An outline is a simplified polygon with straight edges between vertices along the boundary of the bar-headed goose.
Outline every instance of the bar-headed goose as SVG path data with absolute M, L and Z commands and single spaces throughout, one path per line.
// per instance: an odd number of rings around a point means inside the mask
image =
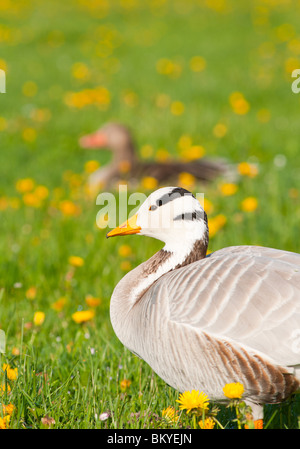
M 230 175 L 232 168 L 223 162 L 204 158 L 188 162 L 176 160 L 162 162 L 152 161 L 151 162 L 141 161 L 138 157 L 133 137 L 131 131 L 125 126 L 116 122 L 111 122 L 106 124 L 94 133 L 81 137 L 79 141 L 80 146 L 86 149 L 107 149 L 112 152 L 113 158 L 110 164 L 100 168 L 89 176 L 89 185 L 93 188 L 100 186 L 115 186 L 117 181 L 126 180 L 136 184 L 144 177 L 150 176 L 156 178 L 159 184 L 163 183 L 176 182 L 180 173 L 187 172 L 191 174 L 199 181 L 206 182 L 211 181 L 217 177 L 223 175 Z
M 263 404 L 282 402 L 299 389 L 300 381 L 300 351 L 299 344 L 300 314 L 300 255 L 282 250 L 253 246 L 241 246 L 227 247 L 206 256 L 209 233 L 206 214 L 197 200 L 191 193 L 181 188 L 169 187 L 159 189 L 150 195 L 137 212 L 127 222 L 108 233 L 106 237 L 134 234 L 150 236 L 165 242 L 165 246 L 148 260 L 127 274 L 117 285 L 112 293 L 110 311 L 112 325 L 117 336 L 124 345 L 147 362 L 164 381 L 181 392 L 194 389 L 205 392 L 211 400 L 218 402 L 224 400 L 223 388 L 227 383 L 240 382 L 244 387 L 244 400 L 251 405 L 255 421 L 263 418 Z

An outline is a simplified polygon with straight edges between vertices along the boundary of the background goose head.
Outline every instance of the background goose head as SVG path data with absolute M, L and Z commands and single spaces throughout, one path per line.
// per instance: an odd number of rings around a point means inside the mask
M 137 234 L 152 237 L 165 242 L 164 250 L 173 253 L 178 253 L 182 255 L 187 255 L 192 252 L 195 245 L 202 247 L 203 258 L 205 256 L 208 244 L 208 229 L 206 213 L 198 201 L 191 192 L 180 187 L 165 187 L 157 190 L 150 195 L 141 206 L 137 213 L 124 223 L 107 234 L 108 237 L 120 235 Z
M 128 128 L 118 123 L 111 122 L 104 125 L 99 129 L 95 132 L 84 136 L 80 138 L 79 143 L 82 148 L 95 150 L 100 149 L 109 149 L 114 153 L 116 157 L 122 159 L 125 157 L 132 158 L 134 155 L 134 143 L 130 132 Z

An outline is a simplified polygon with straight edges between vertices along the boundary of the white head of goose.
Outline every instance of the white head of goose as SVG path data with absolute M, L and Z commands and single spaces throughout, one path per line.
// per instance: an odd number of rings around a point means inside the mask
M 166 242 L 164 248 L 125 276 L 115 288 L 111 298 L 111 321 L 116 334 L 124 345 L 147 362 L 164 381 L 181 392 L 194 389 L 205 392 L 211 400 L 218 402 L 224 401 L 223 387 L 228 383 L 239 382 L 244 386 L 244 399 L 252 408 L 254 420 L 263 420 L 263 405 L 283 402 L 300 388 L 300 350 L 295 343 L 300 327 L 300 254 L 269 248 L 253 246 L 238 246 L 225 248 L 206 256 L 208 240 L 208 229 L 206 215 L 196 198 L 189 192 L 180 188 L 170 187 L 157 190 L 148 197 L 137 213 L 125 223 L 108 233 L 107 237 L 132 234 L 147 235 Z

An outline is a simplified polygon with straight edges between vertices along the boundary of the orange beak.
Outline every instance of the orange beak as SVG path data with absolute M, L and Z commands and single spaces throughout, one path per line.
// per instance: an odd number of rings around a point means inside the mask
M 80 146 L 86 149 L 94 149 L 101 148 L 107 145 L 107 139 L 105 135 L 99 132 L 95 132 L 95 133 L 84 136 L 80 138 L 79 142 Z
M 140 232 L 141 229 L 142 228 L 136 225 L 137 218 L 137 214 L 135 214 L 135 215 L 128 219 L 128 220 L 118 227 L 107 233 L 106 237 L 108 238 L 110 237 L 122 235 L 127 235 L 136 234 Z

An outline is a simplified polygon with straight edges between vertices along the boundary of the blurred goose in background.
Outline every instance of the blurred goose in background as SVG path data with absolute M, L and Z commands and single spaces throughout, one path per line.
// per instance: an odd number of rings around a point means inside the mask
M 134 216 L 117 228 L 108 232 L 107 237 L 135 234 L 153 237 L 164 242 L 165 246 L 148 260 L 127 274 L 116 286 L 111 297 L 110 312 L 112 325 L 117 336 L 127 348 L 146 361 L 165 382 L 181 392 L 195 389 L 204 392 L 212 400 L 218 402 L 224 401 L 223 387 L 228 383 L 241 382 L 244 387 L 244 400 L 252 409 L 254 420 L 263 420 L 263 405 L 283 402 L 300 388 L 300 352 L 298 343 L 300 324 L 300 254 L 259 246 L 240 246 L 228 247 L 206 255 L 209 236 L 206 214 L 197 199 L 187 190 L 176 187 L 164 187 L 152 193 Z
M 225 175 L 230 169 L 224 162 L 205 159 L 200 159 L 187 162 L 182 161 L 148 162 L 140 161 L 137 156 L 133 139 L 129 129 L 123 125 L 116 123 L 108 123 L 94 133 L 81 137 L 79 141 L 80 146 L 86 149 L 96 149 L 105 148 L 110 150 L 113 154 L 113 159 L 111 163 L 91 174 L 89 181 L 90 187 L 94 188 L 106 186 L 115 186 L 117 181 L 122 179 L 126 179 L 136 183 L 144 177 L 150 176 L 156 179 L 159 184 L 178 180 L 178 177 L 181 173 L 186 172 L 194 176 L 197 181 L 208 182 L 221 175 Z

